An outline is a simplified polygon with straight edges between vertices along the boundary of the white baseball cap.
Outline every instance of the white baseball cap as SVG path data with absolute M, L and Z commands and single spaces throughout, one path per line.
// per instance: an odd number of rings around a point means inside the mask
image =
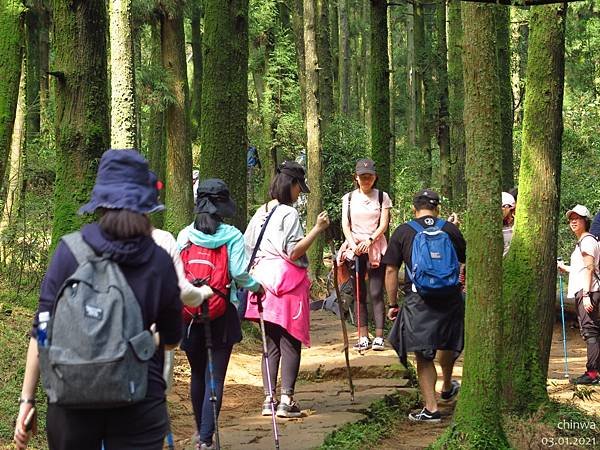
M 587 207 L 583 206 L 584 205 L 577 204 L 576 206 L 571 209 L 567 211 L 566 216 L 567 219 L 569 219 L 571 214 L 574 213 L 582 217 L 589 218 L 591 218 L 591 215 Z
M 515 207 L 516 202 L 514 196 L 507 192 L 502 192 L 502 207 L 506 206 Z

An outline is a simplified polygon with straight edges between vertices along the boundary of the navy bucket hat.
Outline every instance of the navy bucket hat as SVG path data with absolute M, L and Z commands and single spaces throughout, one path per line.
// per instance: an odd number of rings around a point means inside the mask
M 165 206 L 158 202 L 155 183 L 152 183 L 147 161 L 140 153 L 133 149 L 121 150 L 110 149 L 105 152 L 100 161 L 95 184 L 92 191 L 90 201 L 79 209 L 79 214 L 92 213 L 100 208 L 111 209 L 123 209 L 142 214 L 152 213 L 163 210 Z
M 234 216 L 237 209 L 235 202 L 231 199 L 228 187 L 222 179 L 205 179 L 199 183 L 197 190 L 196 202 L 194 212 L 199 213 L 215 214 L 222 218 L 230 218 Z

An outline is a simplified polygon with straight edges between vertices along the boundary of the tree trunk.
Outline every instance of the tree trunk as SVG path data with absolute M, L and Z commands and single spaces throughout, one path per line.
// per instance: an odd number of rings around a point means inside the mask
M 319 112 L 321 123 L 322 133 L 326 133 L 329 126 L 333 118 L 335 107 L 333 93 L 333 69 L 332 58 L 329 35 L 329 0 L 316 0 L 316 25 L 316 35 L 317 53 L 319 68 L 318 72 L 319 78 Z
M 467 146 L 467 216 L 466 239 L 469 244 L 467 255 L 467 296 L 465 324 L 465 350 L 462 387 L 454 415 L 454 425 L 446 435 L 444 444 L 449 447 L 458 446 L 475 449 L 496 449 L 509 448 L 502 426 L 499 402 L 498 375 L 499 350 L 505 345 L 500 338 L 502 270 L 502 258 L 501 211 L 498 206 L 501 190 L 500 182 L 501 158 L 501 128 L 498 101 L 499 90 L 497 74 L 493 9 L 486 5 L 464 3 L 462 7 L 462 18 L 464 30 L 464 68 L 465 98 L 464 115 Z
M 191 22 L 191 41 L 193 66 L 192 93 L 191 97 L 192 101 L 191 110 L 191 138 L 194 143 L 200 134 L 201 115 L 202 77 L 203 64 L 202 55 L 202 34 L 201 25 L 202 13 L 201 0 L 194 0 Z
M 23 30 L 22 15 L 24 8 L 20 0 L 0 0 L 0 55 L 3 55 L 0 59 L 0 189 L 2 189 L 8 159 L 17 103 L 23 51 L 22 43 Z
M 447 61 L 448 57 L 448 52 L 446 36 L 446 22 L 447 18 L 446 9 L 446 0 L 440 0 L 436 6 L 435 15 L 436 13 L 437 45 L 437 71 L 439 99 L 437 141 L 438 141 L 440 156 L 440 178 L 441 194 L 447 199 L 452 200 L 452 190 L 450 168 L 451 170 L 449 123 L 450 123 L 448 107 L 449 98 L 448 75 Z
M 361 84 L 360 93 L 361 117 L 363 122 L 369 131 L 370 133 L 371 121 L 371 113 L 368 98 L 368 87 L 369 83 L 368 78 L 370 55 L 370 5 L 368 1 L 359 2 L 360 8 L 360 21 L 363 25 L 360 29 L 361 47 L 361 61 L 360 65 L 361 71 Z
M 203 177 L 212 176 L 223 179 L 227 184 L 237 205 L 237 215 L 231 222 L 240 229 L 244 230 L 246 225 L 247 185 L 247 175 L 246 166 L 248 88 L 247 83 L 248 61 L 248 0 L 205 0 L 204 5 L 203 69 L 202 92 L 202 113 L 201 138 L 202 146 L 200 172 Z
M 417 147 L 417 105 L 416 70 L 417 58 L 415 53 L 414 30 L 414 25 L 415 19 L 413 2 L 407 5 L 407 49 L 407 82 L 408 100 L 409 104 L 407 109 L 408 113 L 408 142 L 413 147 Z
M 395 146 L 396 140 L 395 107 L 396 89 L 395 91 L 394 58 L 394 35 L 393 31 L 395 27 L 396 22 L 393 8 L 387 6 L 387 22 L 388 20 L 387 35 L 388 70 L 389 78 L 388 84 L 389 100 L 389 125 L 390 137 L 388 146 L 389 164 L 390 190 L 388 191 L 389 195 L 393 197 L 394 186 L 395 182 L 395 170 L 396 150 Z
M 135 92 L 134 66 L 131 13 L 131 0 L 110 0 L 110 48 L 111 88 L 111 149 L 135 149 L 137 142 L 137 130 Z
M 158 102 L 152 102 L 149 107 L 149 111 L 147 125 L 147 143 L 149 166 L 156 173 L 159 180 L 166 180 L 166 150 L 165 146 L 166 130 L 166 117 L 165 106 Z M 150 62 L 153 67 L 160 67 L 162 63 L 161 38 L 161 26 L 159 18 L 154 18 L 149 22 L 150 32 L 150 42 L 149 46 Z M 152 223 L 158 228 L 164 228 L 164 211 L 151 215 Z
M 322 135 L 319 106 L 320 92 L 319 61 L 317 52 L 318 48 L 316 32 L 317 16 L 316 3 L 320 0 L 304 0 L 304 32 L 306 75 L 306 91 L 307 97 L 306 102 L 307 114 L 306 118 L 307 130 L 307 157 L 308 169 L 307 177 L 311 192 L 308 198 L 307 211 L 307 229 L 311 229 L 314 225 L 323 205 L 322 198 L 322 181 L 323 177 L 322 166 Z M 315 268 L 322 265 L 322 261 L 313 259 L 311 263 L 311 273 L 318 272 Z M 321 254 L 314 252 L 308 256 L 320 258 Z M 314 243 L 313 247 L 317 247 Z
M 338 18 L 338 0 L 328 0 L 329 6 L 328 14 L 329 28 L 330 33 L 329 34 L 330 52 L 332 61 L 331 65 L 332 75 L 332 89 L 333 99 L 339 99 L 339 72 L 338 74 L 340 53 L 339 44 L 339 32 L 340 34 Z M 333 109 L 336 110 L 334 100 Z
M 339 99 L 339 105 L 338 110 L 342 115 L 347 116 L 350 114 L 350 39 L 348 19 L 348 0 L 338 0 L 339 57 L 338 59 L 339 65 L 338 73 Z
M 168 74 L 169 89 L 174 98 L 169 104 L 166 110 L 166 172 L 165 203 L 167 207 L 165 214 L 165 228 L 169 231 L 175 233 L 188 225 L 192 216 L 193 198 L 191 173 L 192 169 L 192 160 L 191 143 L 189 133 L 189 98 L 183 17 L 183 3 L 178 0 L 172 9 L 164 10 L 161 25 L 162 43 L 161 50 L 163 65 Z
M 519 199 L 512 243 L 504 264 L 504 277 L 505 329 L 503 343 L 505 372 L 503 376 L 504 398 L 508 409 L 517 412 L 531 412 L 548 400 L 546 384 L 556 293 L 556 236 L 558 231 L 562 135 L 562 106 L 563 100 L 566 5 L 548 5 L 531 7 L 528 65 L 530 69 L 527 78 L 519 183 Z
M 6 184 L 6 194 L 0 221 L 0 237 L 14 221 L 19 211 L 19 202 L 23 185 L 24 147 L 25 127 L 26 105 L 26 69 L 24 60 L 22 65 L 18 97 L 16 112 L 11 141 Z M 6 263 L 6 254 L 2 254 L 0 260 Z
M 431 185 L 432 170 L 431 161 L 431 148 L 427 126 L 427 107 L 425 81 L 425 71 L 428 65 L 428 52 L 426 48 L 424 11 L 421 0 L 417 0 L 413 6 L 414 29 L 415 81 L 415 90 L 416 108 L 415 115 L 416 119 L 417 145 L 424 157 L 420 163 L 421 167 L 420 181 L 423 187 L 427 187 Z
M 301 101 L 302 115 L 304 122 L 306 122 L 306 80 L 304 38 L 303 9 L 303 0 L 287 0 L 291 3 L 290 8 L 292 12 L 292 25 L 296 54 L 296 58 Z
M 464 100 L 463 69 L 462 53 L 463 49 L 463 34 L 461 18 L 461 5 L 460 0 L 448 0 L 448 75 L 449 97 L 450 141 L 450 146 L 453 157 L 452 186 L 454 200 L 462 204 L 466 201 L 465 160 L 466 155 L 464 122 L 463 118 Z
M 28 141 L 38 136 L 40 131 L 40 78 L 41 73 L 40 68 L 40 43 L 41 17 L 42 10 L 40 1 L 37 0 L 29 9 L 25 15 L 26 34 L 26 133 Z
M 525 84 L 527 60 L 527 53 L 529 29 L 529 25 L 527 21 L 529 17 L 529 9 L 523 10 L 515 8 L 511 8 L 512 39 L 513 45 L 513 57 L 517 62 L 512 65 L 513 69 L 512 78 L 514 120 L 517 126 L 522 125 L 525 93 Z
M 386 192 L 390 192 L 390 156 L 389 152 L 390 138 L 390 110 L 388 43 L 387 4 L 386 0 L 371 0 L 371 50 L 369 68 L 369 97 L 372 121 L 371 130 L 371 153 L 378 170 L 378 187 Z
M 60 237 L 79 228 L 84 220 L 76 214 L 78 208 L 88 200 L 95 179 L 98 160 L 109 145 L 109 130 L 110 125 L 108 95 L 106 35 L 108 30 L 105 2 L 100 0 L 76 0 L 69 3 L 59 0 L 53 0 L 53 42 L 54 56 L 52 72 L 56 79 L 56 178 L 54 192 L 54 220 L 52 232 L 52 249 Z
M 510 36 L 510 8 L 501 4 L 495 7 L 495 20 L 498 66 L 498 74 L 500 89 L 500 107 L 502 131 L 502 187 L 503 191 L 507 191 L 514 187 L 513 137 L 513 105 L 511 79 Z
M 50 39 L 50 12 L 47 4 L 47 0 L 43 0 L 40 22 L 40 90 L 39 94 L 40 124 L 40 132 L 43 133 L 53 125 L 50 123 L 51 115 L 49 108 L 49 61 L 50 47 L 49 43 Z

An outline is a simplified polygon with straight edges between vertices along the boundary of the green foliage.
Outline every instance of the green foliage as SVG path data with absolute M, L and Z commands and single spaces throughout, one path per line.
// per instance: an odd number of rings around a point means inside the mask
M 357 159 L 369 156 L 367 130 L 360 122 L 340 116 L 333 121 L 323 137 L 323 162 L 324 182 L 322 186 L 324 208 L 326 209 L 332 222 L 331 228 L 337 238 L 341 238 L 341 197 L 346 193 L 354 189 L 353 176 Z
M 393 424 L 397 422 L 398 418 L 405 416 L 409 411 L 417 406 L 417 394 L 397 391 L 395 394 L 387 395 L 382 399 L 375 402 L 367 409 L 365 418 L 355 423 L 350 423 L 343 426 L 326 437 L 324 442 L 320 449 L 323 450 L 352 450 L 365 448 L 365 446 L 371 446 L 379 440 L 391 434 Z

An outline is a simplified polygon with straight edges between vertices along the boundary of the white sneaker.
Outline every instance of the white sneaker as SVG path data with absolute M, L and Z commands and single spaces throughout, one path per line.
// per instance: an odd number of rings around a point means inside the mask
M 370 348 L 371 343 L 368 337 L 366 336 L 362 336 L 354 346 L 353 345 L 354 350 L 360 351 L 367 350 Z
M 375 351 L 383 351 L 384 349 L 384 341 L 382 337 L 377 337 L 373 340 L 371 348 Z

